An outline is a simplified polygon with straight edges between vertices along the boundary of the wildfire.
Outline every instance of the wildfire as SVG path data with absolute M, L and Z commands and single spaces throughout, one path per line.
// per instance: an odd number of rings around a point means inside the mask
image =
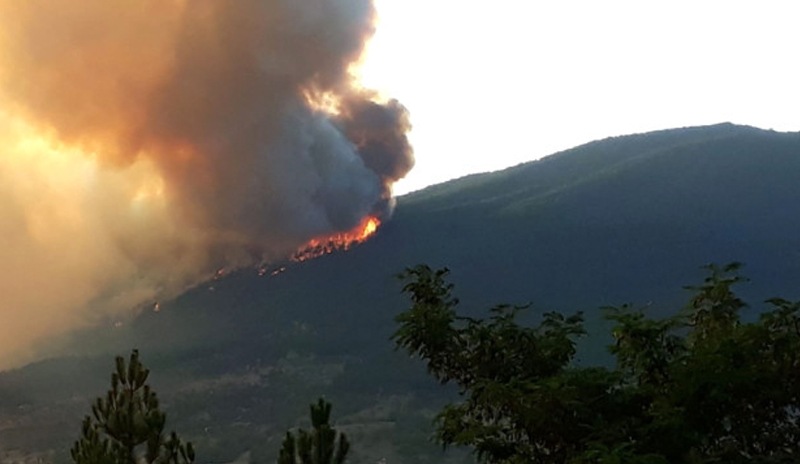
M 361 243 L 370 238 L 377 230 L 381 223 L 377 217 L 371 216 L 367 216 L 355 227 L 349 231 L 312 239 L 297 251 L 292 258 L 293 261 L 301 262 L 334 252 L 340 250 L 349 250 L 353 245 Z

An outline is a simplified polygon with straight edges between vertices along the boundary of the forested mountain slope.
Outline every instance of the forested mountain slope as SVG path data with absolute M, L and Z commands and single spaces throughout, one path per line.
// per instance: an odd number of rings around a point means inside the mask
M 78 436 L 80 417 L 89 411 L 89 400 L 105 391 L 114 354 L 124 354 L 136 346 L 151 369 L 154 386 L 162 395 L 170 424 L 195 443 L 201 461 L 227 462 L 246 453 L 255 462 L 272 462 L 285 429 L 305 417 L 308 403 L 323 394 L 334 404 L 334 418 L 351 437 L 354 462 L 443 462 L 438 448 L 424 445 L 431 414 L 452 394 L 428 379 L 422 367 L 394 350 L 389 338 L 395 327 L 393 317 L 407 305 L 395 275 L 405 267 L 424 262 L 434 266 L 449 266 L 464 310 L 475 315 L 496 303 L 533 303 L 527 314 L 534 319 L 542 310 L 586 311 L 589 326 L 601 324 L 599 306 L 632 302 L 662 314 L 676 311 L 688 295 L 681 286 L 698 283 L 703 263 L 741 261 L 751 282 L 740 289 L 757 312 L 760 301 L 775 295 L 800 299 L 800 135 L 725 124 L 609 138 L 502 171 L 465 177 L 399 198 L 395 216 L 366 244 L 304 263 L 276 263 L 267 270 L 287 268 L 276 275 L 243 269 L 197 287 L 153 312 L 149 306 L 117 328 L 114 321 L 53 343 L 52 352 L 72 354 L 0 374 L 0 446 L 22 452 L 52 450 L 46 455 L 66 460 L 66 448 Z M 594 336 L 582 345 L 581 360 L 603 363 L 605 338 Z

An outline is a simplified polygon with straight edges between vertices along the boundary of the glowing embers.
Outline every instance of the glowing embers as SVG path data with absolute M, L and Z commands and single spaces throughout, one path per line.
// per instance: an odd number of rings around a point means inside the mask
M 354 245 L 365 241 L 371 237 L 377 230 L 381 223 L 377 217 L 367 216 L 355 227 L 349 231 L 312 239 L 292 256 L 293 261 L 301 262 L 334 252 L 340 250 L 348 250 Z

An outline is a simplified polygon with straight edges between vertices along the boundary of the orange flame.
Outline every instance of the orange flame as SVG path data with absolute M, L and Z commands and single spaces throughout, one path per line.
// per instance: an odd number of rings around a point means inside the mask
M 329 236 L 325 236 L 312 239 L 295 253 L 292 258 L 293 261 L 301 262 L 337 251 L 342 250 L 348 250 L 354 245 L 361 243 L 365 241 L 374 235 L 381 223 L 377 217 L 371 216 L 367 216 L 355 227 L 349 231 L 333 234 Z

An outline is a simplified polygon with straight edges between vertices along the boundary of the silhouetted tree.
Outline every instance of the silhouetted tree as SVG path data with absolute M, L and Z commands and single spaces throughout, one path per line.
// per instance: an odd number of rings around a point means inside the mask
M 329 424 L 332 405 L 320 398 L 316 404 L 309 405 L 312 424 L 312 429 L 308 431 L 301 429 L 295 434 L 288 430 L 279 454 L 278 464 L 343 464 L 351 447 L 344 433 L 339 433 L 337 438 L 337 431 Z
M 458 317 L 451 284 L 446 281 L 448 270 L 417 266 L 402 273 L 413 306 L 396 318 L 400 326 L 393 337 L 397 345 L 425 361 L 431 374 L 443 383 L 457 383 L 465 400 L 445 407 L 437 417 L 437 438 L 440 443 L 471 446 L 481 461 L 489 463 L 539 463 L 546 464 L 787 463 L 800 461 L 800 304 L 780 299 L 767 300 L 771 307 L 754 323 L 741 322 L 739 314 L 746 304 L 733 293 L 731 286 L 743 280 L 738 274 L 739 264 L 707 267 L 710 275 L 698 287 L 688 287 L 696 293 L 684 310 L 669 318 L 654 320 L 628 306 L 606 309 L 608 318 L 616 324 L 613 330 L 615 342 L 610 348 L 617 361 L 616 369 L 574 366 L 575 338 L 584 333 L 581 314 L 569 317 L 547 312 L 536 327 L 521 327 L 514 318 L 520 308 L 498 305 L 487 320 Z
M 159 404 L 156 394 L 146 383 L 150 371 L 139 362 L 139 354 L 137 350 L 133 350 L 128 363 L 120 356 L 116 358 L 115 370 L 111 377 L 111 388 L 104 397 L 98 397 L 92 407 L 92 416 L 86 416 L 83 422 L 80 439 L 76 441 L 71 451 L 72 460 L 78 464 L 132 464 L 137 463 L 158 464 L 189 464 L 194 462 L 194 451 L 191 443 L 183 444 L 174 431 L 167 438 L 164 433 L 166 414 L 159 409 Z

